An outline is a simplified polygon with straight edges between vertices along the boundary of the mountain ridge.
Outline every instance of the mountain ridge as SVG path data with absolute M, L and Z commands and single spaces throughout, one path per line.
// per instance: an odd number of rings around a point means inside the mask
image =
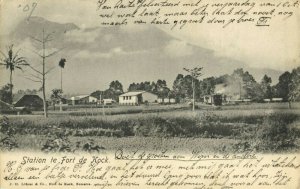
M 64 47 L 64 51 L 61 56 L 67 57 L 67 63 L 64 75 L 65 81 L 65 85 L 69 87 L 69 93 L 79 92 L 84 93 L 88 90 L 92 91 L 96 89 L 103 88 L 108 85 L 110 81 L 118 79 L 122 81 L 125 89 L 131 82 L 152 81 L 159 79 L 165 79 L 171 89 L 174 80 L 179 73 L 187 74 L 181 68 L 188 67 L 200 66 L 204 67 L 205 74 L 202 78 L 213 76 L 217 77 L 224 74 L 231 74 L 235 68 L 242 68 L 246 71 L 249 71 L 255 78 L 258 83 L 265 73 L 272 78 L 273 84 L 277 83 L 279 76 L 284 72 L 267 68 L 253 68 L 243 62 L 235 60 L 229 57 L 220 57 L 215 55 L 213 50 L 190 44 L 172 36 L 156 27 L 146 27 L 139 31 L 133 31 L 120 27 L 106 27 L 86 28 L 82 29 L 73 23 L 60 23 L 49 21 L 41 17 L 31 17 L 29 21 L 25 19 L 17 25 L 15 30 L 8 37 L 14 41 L 21 43 L 26 39 L 33 37 L 37 38 L 41 37 L 43 28 L 47 33 L 54 31 L 53 38 L 54 40 L 49 43 L 49 48 L 59 48 Z M 49 79 L 50 88 L 55 88 L 58 84 L 59 73 L 55 72 Z M 87 77 L 74 78 L 75 75 L 83 75 L 84 73 Z M 81 89 L 77 89 L 72 83 L 77 82 Z M 89 84 L 92 81 L 98 85 Z M 31 39 L 31 44 L 35 41 Z

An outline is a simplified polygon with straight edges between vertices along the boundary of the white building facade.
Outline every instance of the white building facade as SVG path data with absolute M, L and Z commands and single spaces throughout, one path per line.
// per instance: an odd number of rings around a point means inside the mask
M 153 94 L 149 92 L 143 91 L 139 91 L 135 92 L 128 92 L 123 94 L 119 96 L 119 104 L 122 105 L 137 105 L 149 103 L 156 103 L 158 99 L 157 95 Z
M 88 95 L 81 95 L 79 96 L 75 96 L 70 98 L 70 99 L 72 103 L 72 105 L 80 104 L 84 104 L 97 103 L 97 101 L 98 99 L 92 96 Z

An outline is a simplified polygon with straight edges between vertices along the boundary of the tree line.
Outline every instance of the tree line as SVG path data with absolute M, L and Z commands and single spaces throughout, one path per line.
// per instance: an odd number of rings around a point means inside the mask
M 218 93 L 225 95 L 229 95 L 238 96 L 238 99 L 250 99 L 256 102 L 261 102 L 265 99 L 278 98 L 282 98 L 284 102 L 300 101 L 300 67 L 295 68 L 290 72 L 287 71 L 280 75 L 278 84 L 272 85 L 272 78 L 266 75 L 259 81 L 256 81 L 254 77 L 249 72 L 239 68 L 235 70 L 231 74 L 227 74 L 216 77 L 208 77 L 201 79 L 203 67 L 196 67 L 191 69 L 183 68 L 186 74 L 178 74 L 175 79 L 171 88 L 168 87 L 166 80 L 160 79 L 156 81 L 145 81 L 138 83 L 131 83 L 126 91 L 134 91 L 141 90 L 150 92 L 156 94 L 160 98 L 175 98 L 178 103 L 186 100 L 201 101 L 205 95 L 210 95 Z M 33 40 L 42 44 L 42 54 L 35 52 L 41 59 L 42 70 L 39 70 L 28 63 L 25 57 L 19 55 L 19 50 L 13 51 L 13 45 L 8 46 L 6 53 L 1 51 L 0 65 L 9 71 L 10 83 L 0 88 L 0 100 L 10 104 L 13 102 L 13 74 L 16 69 L 23 70 L 24 67 L 29 67 L 36 74 L 29 74 L 33 77 L 27 78 L 42 85 L 40 89 L 43 93 L 44 113 L 47 118 L 47 110 L 46 105 L 47 101 L 45 96 L 46 76 L 53 68 L 45 70 L 46 59 L 60 51 L 53 52 L 49 54 L 45 54 L 45 45 L 51 40 L 51 33 L 46 35 L 44 30 L 41 40 L 33 37 Z M 91 93 L 92 96 L 103 99 L 107 98 L 111 98 L 118 101 L 118 96 L 124 92 L 123 86 L 120 81 L 116 80 L 111 82 L 108 88 L 104 91 L 98 90 Z M 57 65 L 61 68 L 61 84 L 60 89 L 53 89 L 51 99 L 57 100 L 61 99 L 63 95 L 62 82 L 62 71 L 65 65 L 66 59 L 62 57 Z M 20 90 L 16 95 L 23 94 Z
M 280 75 L 278 84 L 272 85 L 272 78 L 265 74 L 260 81 L 256 81 L 253 75 L 241 68 L 235 69 L 232 74 L 227 74 L 216 77 L 208 77 L 201 79 L 192 76 L 192 74 L 178 74 L 173 82 L 172 88 L 169 88 L 166 81 L 162 79 L 158 79 L 157 81 L 144 81 L 138 83 L 134 82 L 130 84 L 127 90 L 128 92 L 133 91 L 146 91 L 155 94 L 160 98 L 164 99 L 169 98 L 175 98 L 177 102 L 194 99 L 197 101 L 201 101 L 205 95 L 210 95 L 217 94 L 217 93 L 225 95 L 236 95 L 238 100 L 245 99 L 250 99 L 255 102 L 263 102 L 264 99 L 281 98 L 285 102 L 300 101 L 300 67 L 298 67 L 289 72 L 287 71 Z M 108 89 L 102 91 L 98 90 L 90 94 L 98 99 L 101 95 L 102 99 L 107 98 L 111 98 L 117 101 L 119 95 L 125 92 L 120 81 L 116 80 L 111 82 Z
M 201 80 L 193 77 L 189 74 L 178 74 L 173 82 L 172 88 L 168 88 L 166 80 L 160 79 L 156 81 L 145 81 L 138 83 L 134 82 L 129 85 L 127 91 L 146 91 L 158 95 L 158 97 L 163 99 L 170 98 L 175 98 L 177 102 L 193 99 L 193 83 L 194 81 L 195 97 L 195 101 L 201 101 L 205 95 L 210 95 L 218 93 L 224 94 L 224 91 L 218 91 L 218 86 L 222 86 L 224 88 L 228 88 L 228 93 L 235 94 L 241 99 L 250 99 L 255 102 L 261 102 L 265 99 L 280 98 L 285 102 L 300 101 L 300 67 L 298 67 L 289 72 L 287 71 L 279 76 L 279 82 L 273 86 L 271 77 L 264 75 L 262 79 L 258 82 L 255 79 L 248 71 L 245 71 L 241 68 L 235 69 L 231 75 L 227 74 L 216 77 L 208 77 Z M 98 90 L 91 93 L 91 95 L 99 99 L 105 99 L 110 98 L 118 101 L 118 96 L 124 93 L 125 91 L 121 82 L 117 80 L 111 82 L 106 90 Z M 12 97 L 11 88 L 12 84 L 7 84 L 0 89 L 0 100 L 8 103 L 12 103 Z M 38 90 L 19 90 L 14 94 L 15 98 L 20 97 L 25 94 L 36 94 Z M 59 99 L 62 95 L 62 89 L 53 89 L 51 99 Z

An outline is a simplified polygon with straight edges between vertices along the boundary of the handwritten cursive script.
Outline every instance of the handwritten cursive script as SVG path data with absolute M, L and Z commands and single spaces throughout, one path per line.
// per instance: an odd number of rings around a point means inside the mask
M 253 0 L 234 1 L 218 0 L 220 1 L 198 0 L 187 1 L 173 0 L 119 0 L 113 1 L 99 0 L 97 3 L 97 9 L 101 25 L 105 25 L 114 26 L 112 25 L 122 26 L 130 24 L 139 25 L 143 25 L 147 24 L 154 25 L 162 25 L 170 28 L 171 29 L 182 29 L 189 25 L 203 24 L 216 25 L 220 27 L 225 28 L 231 25 L 251 25 L 259 27 L 267 27 L 276 22 L 283 22 L 295 15 L 295 12 L 299 10 L 300 2 L 296 0 L 280 1 L 273 1 L 269 0 L 257 2 Z
M 1 178 L 3 186 L 26 187 L 34 187 L 69 186 L 78 187 L 82 186 L 106 188 L 138 188 L 145 186 L 159 188 L 233 188 L 250 187 L 255 188 L 259 187 L 266 188 L 286 187 L 295 188 L 298 181 L 297 176 L 300 166 L 299 160 L 296 155 L 259 155 L 254 153 L 234 154 L 205 154 L 195 151 L 189 154 L 183 154 L 166 151 L 168 150 L 152 152 L 142 150 L 128 151 L 123 149 L 117 149 L 114 154 L 109 154 L 103 155 L 99 154 L 71 155 L 65 155 L 47 156 L 44 154 L 34 156 L 27 155 L 21 156 L 11 156 L 3 161 L 1 161 Z

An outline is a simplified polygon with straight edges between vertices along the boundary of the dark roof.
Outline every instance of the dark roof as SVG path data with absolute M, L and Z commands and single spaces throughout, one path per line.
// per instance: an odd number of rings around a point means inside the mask
M 37 95 L 24 95 L 13 105 L 16 107 L 43 107 L 43 100 Z

